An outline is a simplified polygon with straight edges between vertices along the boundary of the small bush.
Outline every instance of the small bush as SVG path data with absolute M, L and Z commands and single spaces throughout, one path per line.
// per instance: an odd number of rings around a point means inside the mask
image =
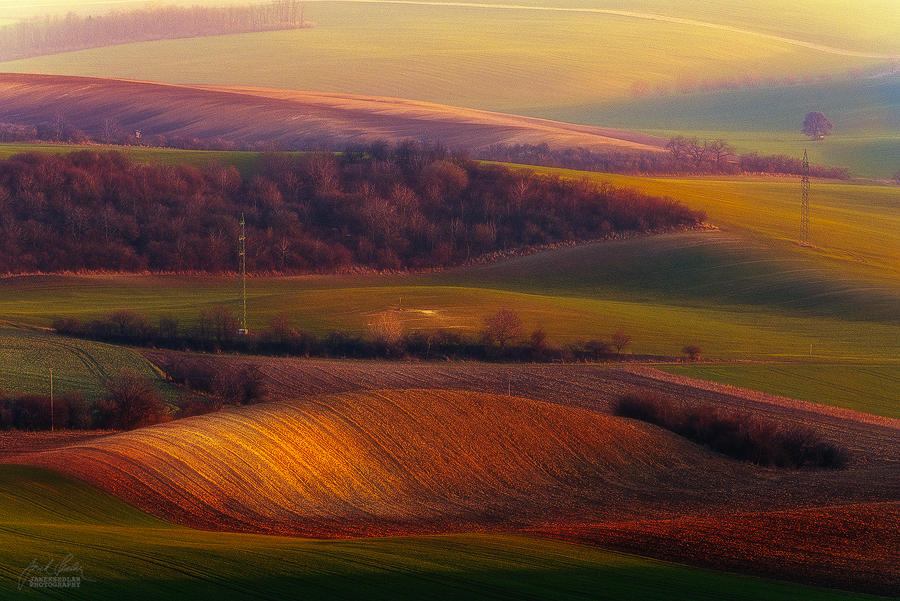
M 637 419 L 660 426 L 727 456 L 765 466 L 798 468 L 806 466 L 837 468 L 845 466 L 848 457 L 846 452 L 836 445 L 823 441 L 816 431 L 809 427 L 797 425 L 783 426 L 774 421 L 743 412 L 708 406 L 688 407 L 658 393 L 645 391 L 626 394 L 619 398 L 615 408 L 616 415 Z
M 105 383 L 103 401 L 97 408 L 105 427 L 129 430 L 163 421 L 168 417 L 165 405 L 151 382 L 135 373 L 130 371 L 124 371 L 117 376 L 110 379 Z
M 702 351 L 701 347 L 695 344 L 688 344 L 683 347 L 682 353 L 687 356 L 687 359 L 692 362 L 698 361 L 701 355 Z
M 254 404 L 265 400 L 267 391 L 264 378 L 258 368 L 252 365 L 232 366 L 214 366 L 200 359 L 181 357 L 173 357 L 161 367 L 169 379 L 175 383 L 201 393 L 209 394 L 228 402 L 240 404 Z M 191 411 L 198 410 L 194 406 Z

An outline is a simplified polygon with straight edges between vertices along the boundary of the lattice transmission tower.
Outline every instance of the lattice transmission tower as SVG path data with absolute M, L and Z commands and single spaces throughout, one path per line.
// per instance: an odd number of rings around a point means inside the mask
M 244 214 L 242 213 L 240 221 L 239 250 L 241 277 L 241 295 L 242 307 L 239 334 L 244 335 L 248 334 L 247 319 L 246 294 L 246 245 L 245 222 Z
M 810 246 L 810 215 L 809 194 L 810 190 L 809 169 L 809 162 L 807 152 L 805 149 L 802 161 L 801 190 L 801 208 L 800 231 L 800 244 L 806 246 Z

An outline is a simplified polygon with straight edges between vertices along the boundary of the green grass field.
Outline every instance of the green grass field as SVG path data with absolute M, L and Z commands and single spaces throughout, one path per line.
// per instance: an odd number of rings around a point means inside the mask
M 577 545 L 509 535 L 453 535 L 374 539 L 320 540 L 196 531 L 162 522 L 94 489 L 43 469 L 0 465 L 0 598 L 125 599 L 278 599 L 298 595 L 314 599 L 627 599 L 658 600 L 742 599 L 797 600 L 869 599 L 873 597 L 700 569 Z M 79 589 L 39 591 L 19 586 L 20 577 L 41 574 L 28 566 L 61 560 L 70 554 L 69 566 L 79 565 L 84 578 Z
M 0 71 L 86 75 L 184 83 L 263 86 L 281 88 L 370 94 L 439 102 L 454 105 L 530 114 L 560 107 L 626 97 L 636 81 L 671 86 L 680 78 L 718 78 L 748 73 L 763 76 L 842 74 L 854 67 L 883 61 L 831 54 L 757 36 L 691 25 L 598 14 L 456 7 L 320 2 L 308 4 L 307 16 L 318 24 L 315 29 L 140 43 L 35 58 L 0 64 Z M 853 49 L 899 51 L 884 10 L 877 18 L 874 3 L 849 19 L 816 10 L 817 18 L 830 21 L 830 27 L 807 27 L 804 39 L 818 43 L 833 42 Z M 706 8 L 694 3 L 687 16 L 754 29 L 763 10 L 735 12 L 723 1 Z M 768 28 L 792 34 L 777 22 L 786 15 L 779 4 L 769 0 L 774 15 L 764 20 Z M 658 2 L 658 11 L 681 16 L 681 7 Z M 651 12 L 645 3 L 623 2 L 621 8 Z
M 79 391 L 89 398 L 96 398 L 101 394 L 104 380 L 128 369 L 154 380 L 161 391 L 168 396 L 174 393 L 172 387 L 165 382 L 149 362 L 137 353 L 121 347 L 94 342 L 64 338 L 43 332 L 9 328 L 0 328 L 0 389 L 10 393 L 24 393 L 49 394 L 49 369 L 53 368 L 54 392 L 58 394 Z
M 872 364 L 860 365 L 848 364 L 753 364 L 669 366 L 661 368 L 668 372 L 818 403 L 833 405 L 900 419 L 900 403 L 897 398 L 900 387 L 900 364 Z
M 220 151 L 186 150 L 167 148 L 149 148 L 126 146 L 109 146 L 100 144 L 66 145 L 47 143 L 0 143 L 0 160 L 7 159 L 18 154 L 33 152 L 61 154 L 85 150 L 101 152 L 110 150 L 125 153 L 136 161 L 161 163 L 174 165 L 185 164 L 200 166 L 210 163 L 222 163 L 234 166 L 243 172 L 251 172 L 257 168 L 261 153 L 246 151 Z

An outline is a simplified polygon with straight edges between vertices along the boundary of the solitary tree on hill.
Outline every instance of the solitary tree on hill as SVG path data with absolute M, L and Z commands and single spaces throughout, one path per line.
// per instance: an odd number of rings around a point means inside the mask
M 834 125 L 828 120 L 822 112 L 817 111 L 813 111 L 806 114 L 803 124 L 802 132 L 814 140 L 821 140 L 826 136 L 831 134 Z
M 617 354 L 620 355 L 623 349 L 632 343 L 632 337 L 620 328 L 611 335 L 611 343 L 616 348 Z

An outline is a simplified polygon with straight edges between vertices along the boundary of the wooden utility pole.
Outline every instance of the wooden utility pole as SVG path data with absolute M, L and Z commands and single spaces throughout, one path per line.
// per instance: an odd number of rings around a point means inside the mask
M 50 366 L 49 373 L 49 386 L 50 392 L 49 396 L 50 398 L 51 420 L 51 432 L 54 432 L 54 410 L 53 387 L 53 370 Z

